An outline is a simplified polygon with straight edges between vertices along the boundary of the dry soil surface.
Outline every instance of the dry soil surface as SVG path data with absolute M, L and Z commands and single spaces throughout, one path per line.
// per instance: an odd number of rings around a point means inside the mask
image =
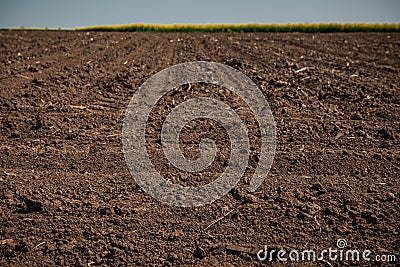
M 279 33 L 131 33 L 32 31 L 0 31 L 0 266 L 175 266 L 181 265 L 204 266 L 229 266 L 286 265 L 276 259 L 271 263 L 259 262 L 255 254 L 266 245 L 269 249 L 322 250 L 336 247 L 336 241 L 343 238 L 348 242 L 345 249 L 372 250 L 372 255 L 395 254 L 400 263 L 399 204 L 400 148 L 400 33 L 344 33 L 322 34 Z M 214 61 L 231 66 L 243 72 L 255 82 L 266 97 L 275 119 L 277 134 L 276 158 L 263 185 L 253 193 L 247 192 L 247 183 L 257 162 L 257 139 L 244 177 L 235 189 L 210 205 L 194 208 L 179 208 L 160 203 L 142 191 L 128 171 L 122 150 L 121 136 L 124 113 L 131 98 L 138 87 L 155 73 L 176 64 L 195 60 Z M 171 107 L 188 97 L 207 95 L 230 102 L 234 106 L 244 104 L 222 88 L 198 84 L 190 87 L 183 87 L 164 97 L 152 114 L 146 136 L 148 150 L 153 150 L 153 163 L 167 165 L 159 170 L 177 183 L 193 185 L 209 182 L 224 170 L 229 153 L 224 146 L 230 142 L 224 131 L 208 120 L 193 123 L 193 140 L 187 137 L 183 145 L 187 157 L 196 158 L 198 151 L 194 148 L 205 130 L 219 132 L 211 136 L 221 148 L 219 161 L 200 176 L 183 174 L 163 161 L 156 132 Z M 330 261 L 294 262 L 293 266 L 339 266 L 348 265 L 377 266 L 379 262 Z M 250 131 L 254 128 L 251 114 L 248 120 Z

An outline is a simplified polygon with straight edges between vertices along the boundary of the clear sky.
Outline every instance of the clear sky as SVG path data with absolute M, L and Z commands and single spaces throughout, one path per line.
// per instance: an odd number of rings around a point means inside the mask
M 317 23 L 321 22 L 360 23 L 400 23 L 400 0 L 277 0 L 273 1 L 267 0 L 233 0 L 229 1 L 211 0 L 143 0 L 138 1 L 130 0 L 14 0 L 0 0 L 0 28 L 25 27 L 73 28 L 82 26 L 139 23 L 171 24 L 176 23 L 209 24 L 222 23 Z

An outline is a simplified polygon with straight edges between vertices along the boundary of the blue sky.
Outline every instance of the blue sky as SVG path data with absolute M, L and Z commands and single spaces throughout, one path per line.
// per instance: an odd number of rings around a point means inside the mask
M 400 0 L 277 0 L 273 1 L 265 0 L 233 0 L 229 1 L 209 0 L 158 0 L 143 0 L 139 1 L 117 0 L 63 0 L 0 0 L 0 28 L 21 27 L 31 27 L 72 28 L 81 26 L 126 24 L 133 23 L 152 23 L 163 24 L 184 23 L 203 24 L 208 23 L 212 24 L 217 23 L 317 23 L 322 22 L 377 23 L 400 23 Z

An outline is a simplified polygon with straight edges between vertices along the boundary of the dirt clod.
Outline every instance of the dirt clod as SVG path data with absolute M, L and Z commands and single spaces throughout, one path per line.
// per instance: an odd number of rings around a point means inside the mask
M 196 258 L 203 259 L 206 255 L 206 253 L 203 248 L 199 247 L 193 252 L 193 256 Z
M 24 200 L 26 207 L 26 209 L 25 209 L 27 213 L 40 212 L 43 210 L 43 206 L 41 201 L 25 197 Z

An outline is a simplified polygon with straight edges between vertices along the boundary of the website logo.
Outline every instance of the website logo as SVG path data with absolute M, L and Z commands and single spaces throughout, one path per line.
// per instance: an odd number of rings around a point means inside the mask
M 248 106 L 256 119 L 259 129 L 261 150 L 258 156 L 258 162 L 249 186 L 249 191 L 255 191 L 262 183 L 266 177 L 274 159 L 276 140 L 276 136 L 273 116 L 265 97 L 253 81 L 241 72 L 231 67 L 218 63 L 212 62 L 196 61 L 176 65 L 158 72 L 141 85 L 132 98 L 126 111 L 122 133 L 123 150 L 127 166 L 132 176 L 140 187 L 151 196 L 164 203 L 176 206 L 187 207 L 198 206 L 208 204 L 222 197 L 235 187 L 245 171 L 250 153 L 250 145 L 247 131 L 243 121 L 227 103 L 208 97 L 200 97 L 188 99 L 177 106 L 169 113 L 162 125 L 161 136 L 162 150 L 166 157 L 173 165 L 181 170 L 194 173 L 201 171 L 211 165 L 216 156 L 216 146 L 214 140 L 207 138 L 202 139 L 199 144 L 201 156 L 195 160 L 188 159 L 182 153 L 180 146 L 180 135 L 183 128 L 193 120 L 206 118 L 214 121 L 224 128 L 230 138 L 230 156 L 228 165 L 220 176 L 210 183 L 199 186 L 184 186 L 173 183 L 165 178 L 158 172 L 150 159 L 146 145 L 146 128 L 149 116 L 160 99 L 171 90 L 180 86 L 195 83 L 202 83 L 214 85 L 227 89 L 241 98 Z

